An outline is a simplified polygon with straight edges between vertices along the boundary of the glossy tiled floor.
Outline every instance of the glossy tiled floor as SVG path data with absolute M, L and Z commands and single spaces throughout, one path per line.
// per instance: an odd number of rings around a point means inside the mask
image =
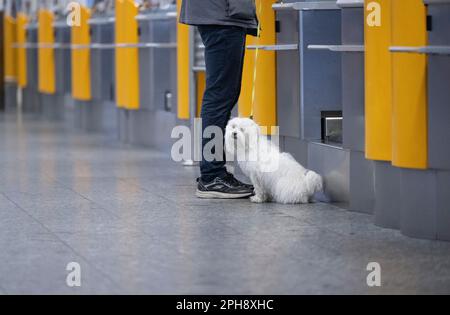
M 193 196 L 196 170 L 175 164 L 166 155 L 152 150 L 121 145 L 109 137 L 74 132 L 66 123 L 51 123 L 9 114 L 0 114 L 0 293 L 100 293 L 223 294 L 380 293 L 450 293 L 450 243 L 415 240 L 404 237 L 397 232 L 374 227 L 370 216 L 347 212 L 328 204 L 314 204 L 305 206 L 255 205 L 245 201 L 199 201 Z M 366 283 L 367 265 L 371 261 L 380 262 L 382 270 L 382 288 L 369 288 Z M 77 261 L 81 266 L 82 285 L 79 289 L 66 286 L 66 264 Z

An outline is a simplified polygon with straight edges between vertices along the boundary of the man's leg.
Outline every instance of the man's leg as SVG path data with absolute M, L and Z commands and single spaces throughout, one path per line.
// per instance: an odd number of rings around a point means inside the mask
M 240 94 L 245 46 L 246 33 L 245 29 L 237 27 L 215 26 L 200 26 L 199 30 L 205 45 L 206 77 L 206 90 L 203 98 L 202 111 L 203 133 L 206 128 L 213 126 L 220 127 L 223 136 L 233 108 L 237 102 Z M 204 156 L 200 166 L 202 175 L 198 182 L 197 196 L 201 198 L 223 198 L 227 199 L 244 198 L 253 195 L 253 189 L 252 185 L 246 185 L 235 179 L 233 175 L 228 174 L 226 169 L 225 152 L 220 152 L 224 159 L 219 160 L 207 161 Z M 203 139 L 203 149 L 210 140 L 211 139 Z
M 203 99 L 202 110 L 201 116 L 203 125 L 203 131 L 210 126 L 215 126 L 220 127 L 224 135 L 225 128 L 230 118 L 232 109 L 238 101 L 241 89 L 242 74 L 245 51 L 246 30 L 240 27 L 224 26 L 200 26 L 199 31 L 205 46 L 206 76 L 206 88 Z M 202 181 L 209 182 L 218 177 L 223 177 L 227 176 L 226 168 L 225 153 L 222 161 L 206 161 L 204 157 L 201 164 Z M 209 139 L 203 139 L 203 147 L 211 140 Z

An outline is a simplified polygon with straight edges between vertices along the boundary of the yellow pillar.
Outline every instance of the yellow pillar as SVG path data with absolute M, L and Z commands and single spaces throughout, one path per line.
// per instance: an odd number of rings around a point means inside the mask
M 178 91 L 177 95 L 178 99 L 178 118 L 184 120 L 190 119 L 190 111 L 189 107 L 190 93 L 189 82 L 190 74 L 189 61 L 190 57 L 189 52 L 189 26 L 182 24 L 178 23 L 177 30 L 177 73 Z M 178 0 L 177 3 L 178 8 L 178 12 L 180 12 L 182 0 Z
M 5 15 L 4 20 L 4 34 L 1 36 L 4 36 L 4 68 L 5 74 L 4 72 L 6 82 L 16 82 L 17 78 L 17 62 L 16 49 L 12 47 L 16 40 L 16 21 L 13 17 Z
M 388 48 L 392 45 L 391 33 L 392 29 L 391 18 L 391 0 L 365 0 L 365 92 L 365 113 L 366 135 L 366 155 L 367 159 L 384 161 L 392 161 L 392 96 L 392 58 Z
M 116 50 L 116 64 L 117 106 L 131 110 L 136 110 L 140 108 L 139 95 L 139 59 L 138 48 L 118 47 Z M 136 44 L 139 42 L 138 33 L 138 24 L 135 18 L 138 13 L 138 7 L 134 1 L 130 0 L 116 0 L 116 44 Z
M 427 168 L 427 60 L 426 55 L 407 53 L 392 53 L 393 69 L 393 131 L 392 135 L 393 147 L 393 154 L 392 163 L 396 167 L 423 169 Z M 426 13 L 426 8 L 422 0 L 394 0 L 392 4 L 392 40 L 393 46 L 427 46 Z
M 124 69 L 125 71 L 124 63 L 121 61 L 124 60 L 124 50 L 120 49 L 115 49 L 115 60 L 116 82 L 116 105 L 120 108 L 124 108 L 126 104 L 126 98 L 125 89 L 121 87 L 123 79 L 121 79 L 125 76 Z M 123 8 L 124 0 L 116 0 L 115 9 L 115 39 L 116 43 L 123 42 L 124 38 L 123 32 L 124 32 L 123 12 Z
M 19 13 L 17 17 L 17 31 L 16 36 L 17 40 L 17 44 L 22 46 L 17 48 L 17 80 L 19 88 L 25 88 L 27 84 L 27 71 L 26 48 L 22 45 L 25 45 L 27 41 L 26 36 L 26 26 L 28 23 L 28 18 L 24 13 Z
M 71 61 L 72 65 L 72 97 L 77 100 L 84 101 L 91 100 L 92 97 L 91 92 L 91 78 L 90 55 L 90 49 L 85 47 L 81 48 L 76 48 L 72 49 Z M 71 41 L 72 45 L 78 45 L 85 46 L 91 44 L 90 33 L 90 27 L 88 23 L 90 16 L 90 10 L 85 7 L 81 7 L 80 16 L 80 26 L 73 25 L 71 29 Z
M 197 88 L 196 86 L 197 106 L 197 117 L 200 117 L 201 113 L 202 105 L 203 101 L 203 97 L 206 87 L 206 73 L 204 72 L 198 72 L 196 75 L 196 80 Z
M 55 80 L 55 67 L 54 48 L 50 47 L 40 47 L 38 50 L 38 62 L 39 72 L 38 76 L 39 86 L 39 92 L 47 94 L 54 94 L 56 89 Z M 45 45 L 50 46 L 54 44 L 54 36 L 53 25 L 54 17 L 53 12 L 46 10 L 40 10 L 38 16 L 38 21 L 39 25 L 38 32 L 38 43 L 41 45 Z
M 253 117 L 256 122 L 262 126 L 266 127 L 269 134 L 272 126 L 277 126 L 276 107 L 276 53 L 273 51 L 263 51 L 247 50 L 244 65 L 243 79 L 241 96 L 239 102 L 239 112 L 240 116 L 249 117 L 253 111 Z M 256 0 L 256 5 L 261 27 L 261 33 L 259 38 L 248 36 L 247 41 L 247 45 L 274 45 L 276 41 L 275 26 L 275 13 L 271 6 L 277 1 L 273 0 Z M 255 60 L 257 56 L 257 64 L 255 69 Z M 255 70 L 256 72 L 256 81 L 255 78 Z

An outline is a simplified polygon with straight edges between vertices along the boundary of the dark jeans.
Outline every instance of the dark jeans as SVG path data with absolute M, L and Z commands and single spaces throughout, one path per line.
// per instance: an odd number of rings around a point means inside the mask
M 217 126 L 221 128 L 224 135 L 226 125 L 230 119 L 232 110 L 237 103 L 240 96 L 246 38 L 246 29 L 234 26 L 216 26 L 208 25 L 206 26 L 199 26 L 198 29 L 205 47 L 206 75 L 206 89 L 203 98 L 201 117 L 203 125 L 203 131 L 210 126 Z M 209 182 L 215 178 L 227 175 L 225 164 L 225 153 L 222 161 L 215 160 L 211 162 L 206 161 L 204 157 L 200 165 L 201 169 L 202 181 Z M 208 142 L 212 139 L 203 139 L 203 149 Z

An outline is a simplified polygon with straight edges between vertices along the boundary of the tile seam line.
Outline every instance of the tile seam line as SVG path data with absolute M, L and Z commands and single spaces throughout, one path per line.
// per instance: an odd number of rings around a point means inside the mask
M 185 205 L 176 201 L 169 199 L 165 196 L 161 194 L 153 192 L 149 190 L 148 191 L 146 187 L 136 184 L 130 184 L 146 192 L 163 199 L 175 205 L 181 206 L 185 206 Z M 306 219 L 305 222 L 306 223 L 319 229 L 320 230 L 326 231 L 339 236 L 344 237 L 348 237 L 348 235 L 334 231 L 313 223 Z M 278 213 L 282 213 L 284 215 L 288 216 L 288 217 L 297 221 L 301 221 L 301 219 L 294 216 L 286 212 L 283 212 L 283 210 L 277 210 Z M 228 225 L 229 224 L 224 223 L 227 227 L 238 233 L 235 229 Z M 126 180 L 127 179 L 121 178 L 117 178 L 121 181 L 126 182 L 124 183 L 129 184 Z M 335 210 L 343 211 L 345 211 L 344 210 L 340 208 L 333 205 L 332 206 L 337 209 Z
M 120 219 L 120 217 L 102 205 L 91 199 L 85 196 L 79 192 L 60 181 L 55 178 L 52 178 L 48 177 L 46 178 L 52 180 L 56 183 L 60 185 L 64 188 L 74 193 L 85 200 L 93 204 L 98 207 L 102 210 L 107 212 L 108 213 L 116 219 Z
M 55 178 L 49 178 L 49 177 L 46 179 L 54 180 L 54 181 L 70 191 L 74 192 L 77 195 L 89 202 L 90 202 L 95 205 L 100 209 L 111 215 L 114 218 L 119 220 L 122 218 L 118 215 L 117 215 L 102 205 L 94 201 L 75 190 L 70 187 L 66 186 L 66 185 Z M 144 231 L 145 235 L 150 236 L 152 236 L 150 234 L 146 233 L 146 231 Z
M 277 210 L 276 209 L 277 213 L 285 215 L 288 218 L 292 220 L 298 221 L 308 224 L 308 225 L 316 228 L 319 230 L 329 232 L 336 235 L 343 237 L 348 237 L 349 235 L 337 232 L 320 225 L 313 223 L 308 219 L 303 219 L 305 221 L 302 221 L 302 219 L 297 217 L 292 215 L 284 210 L 280 209 L 282 210 Z M 343 210 L 338 208 L 338 209 L 343 211 Z
M 102 272 L 101 269 L 97 268 L 97 266 L 93 264 L 83 255 L 79 253 L 66 242 L 63 240 L 55 233 L 47 227 L 47 226 L 37 219 L 27 211 L 14 201 L 12 200 L 6 195 L 2 192 L 0 194 L 4 196 L 8 201 L 15 205 L 15 206 L 29 217 L 47 231 L 54 237 L 71 251 L 77 256 L 84 260 L 89 266 L 93 267 L 96 272 L 104 277 L 112 283 L 117 287 L 120 287 L 118 283 L 108 275 Z
M 144 186 L 141 186 L 137 184 L 131 184 L 138 188 L 147 193 L 153 194 L 155 196 L 163 199 L 175 205 L 180 206 L 187 206 L 183 204 L 173 200 L 169 199 L 163 195 L 147 190 Z M 241 233 L 229 225 L 225 223 L 222 223 L 226 226 L 233 231 L 238 234 L 243 234 Z M 122 178 L 118 178 L 119 180 L 125 182 L 126 184 L 126 179 Z
M 47 178 L 53 180 L 57 183 L 61 185 L 63 187 L 73 192 L 82 198 L 92 203 L 101 209 L 105 211 L 117 219 L 121 219 L 121 217 L 117 215 L 110 210 L 106 208 L 106 207 L 87 197 L 70 187 L 66 185 L 62 182 L 58 180 L 55 178 Z M 148 191 L 142 187 L 138 185 L 133 184 L 144 192 L 152 194 L 157 197 L 161 198 L 169 202 L 176 203 L 174 204 L 180 205 L 161 195 Z M 119 181 L 124 181 L 120 178 L 118 178 Z
M 129 185 L 133 185 L 133 186 L 138 188 L 145 192 L 153 195 L 153 196 L 161 198 L 173 204 L 178 205 L 183 205 L 179 203 L 170 199 L 163 195 L 146 189 L 145 187 L 137 184 L 131 184 L 126 181 L 126 179 L 118 177 L 118 180 L 123 182 Z

